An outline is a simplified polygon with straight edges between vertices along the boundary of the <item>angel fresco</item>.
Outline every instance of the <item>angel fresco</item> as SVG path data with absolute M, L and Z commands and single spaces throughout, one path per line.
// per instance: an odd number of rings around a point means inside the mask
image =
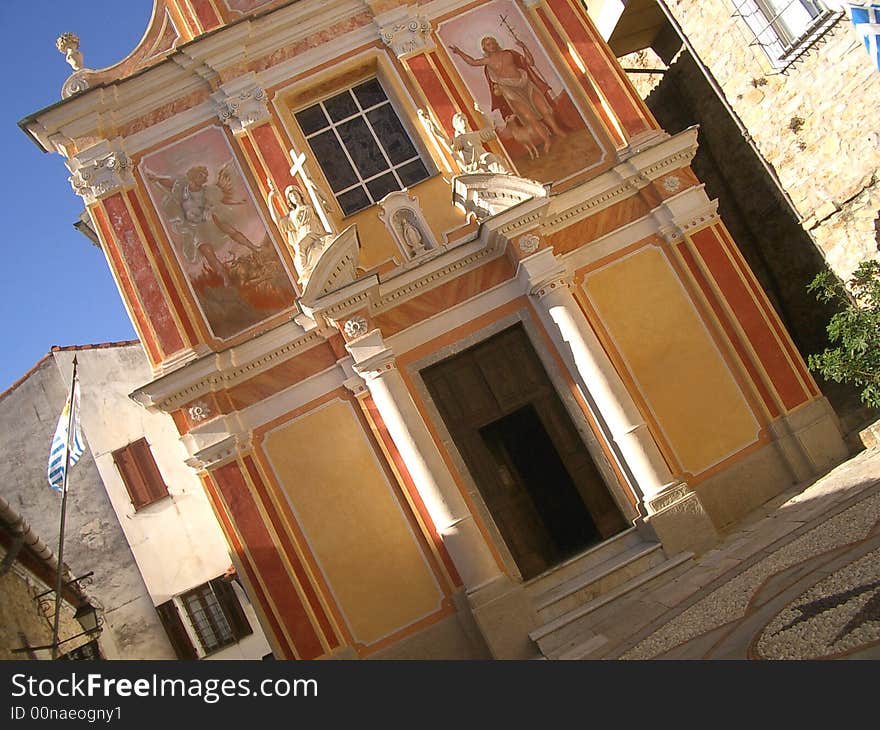
M 284 265 L 228 141 L 220 128 L 211 126 L 153 152 L 139 163 L 147 194 L 152 202 L 189 286 L 214 336 L 227 339 L 293 305 L 295 297 L 293 281 Z
M 182 253 L 190 263 L 195 263 L 199 254 L 209 267 L 227 286 L 231 283 L 228 267 L 220 260 L 218 253 L 229 239 L 256 253 L 260 249 L 231 223 L 230 207 L 243 205 L 246 201 L 235 199 L 229 162 L 218 170 L 216 182 L 208 185 L 209 175 L 207 167 L 200 165 L 191 166 L 183 176 L 175 178 L 159 176 L 147 171 L 146 178 L 167 191 L 161 204 L 172 229 L 180 237 Z

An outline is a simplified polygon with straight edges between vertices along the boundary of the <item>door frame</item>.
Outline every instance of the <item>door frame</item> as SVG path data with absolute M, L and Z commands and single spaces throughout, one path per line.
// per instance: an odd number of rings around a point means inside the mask
M 542 326 L 525 309 L 520 309 L 421 358 L 407 364 L 405 369 L 431 423 L 441 440 L 438 446 L 447 453 L 467 492 L 467 496 L 476 509 L 478 517 L 487 530 L 508 574 L 522 580 L 522 575 L 493 518 L 422 377 L 421 371 L 462 352 L 517 324 L 521 324 L 529 342 L 536 353 L 564 407 L 595 464 L 605 486 L 626 521 L 632 524 L 640 515 L 627 496 L 628 488 L 620 483 L 601 446 L 606 437 L 602 434 L 594 432 L 589 421 L 572 393 L 560 370 L 559 364 L 546 343 Z

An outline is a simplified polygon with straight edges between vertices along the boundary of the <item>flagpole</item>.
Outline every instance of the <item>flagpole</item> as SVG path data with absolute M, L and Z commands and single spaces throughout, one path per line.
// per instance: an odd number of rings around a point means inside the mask
M 60 614 L 62 595 L 63 565 L 63 555 L 66 511 L 68 491 L 68 476 L 70 469 L 70 440 L 74 437 L 73 428 L 76 404 L 74 400 L 76 381 L 77 359 L 74 353 L 73 368 L 69 398 L 69 408 L 67 436 L 65 446 L 65 466 L 62 484 L 62 498 L 58 552 L 58 560 L 55 593 L 56 594 L 51 658 L 57 660 Z

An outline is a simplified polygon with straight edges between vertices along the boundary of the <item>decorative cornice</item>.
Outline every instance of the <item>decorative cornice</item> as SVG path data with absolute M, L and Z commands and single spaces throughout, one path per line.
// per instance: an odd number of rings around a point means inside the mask
M 82 154 L 71 157 L 66 164 L 71 173 L 69 180 L 74 192 L 82 198 L 86 205 L 91 205 L 101 198 L 121 190 L 131 187 L 135 184 L 131 169 L 131 161 L 123 149 L 121 138 L 110 141 L 105 140 L 89 148 Z
M 219 119 L 225 124 L 230 127 L 234 134 L 239 135 L 243 133 L 250 127 L 269 119 L 269 112 L 266 93 L 258 83 L 255 74 L 249 73 L 221 86 L 217 91 L 211 94 L 211 98 L 215 105 Z
M 503 212 L 522 202 L 535 198 L 546 198 L 549 194 L 549 186 L 536 181 L 508 174 L 479 172 L 459 175 L 453 179 L 453 199 L 456 204 L 467 212 L 475 215 L 478 220 L 483 220 Z
M 383 43 L 391 49 L 398 59 L 402 60 L 411 56 L 434 49 L 436 46 L 431 36 L 432 30 L 431 22 L 423 15 L 416 14 L 410 6 L 402 6 L 376 16 L 374 22 L 378 29 L 379 35 Z
M 279 346 L 274 347 L 240 364 L 234 364 L 241 354 L 238 348 L 202 358 L 139 388 L 131 394 L 132 398 L 148 408 L 169 412 L 177 409 L 207 393 L 230 388 L 313 347 L 325 343 L 325 337 L 314 329 Z M 196 374 L 206 369 L 208 373 Z
M 696 135 L 698 130 L 694 127 L 684 131 L 673 137 L 663 139 L 650 148 L 641 150 L 619 163 L 615 167 L 582 185 L 567 191 L 553 200 L 553 211 L 549 214 L 542 227 L 542 233 L 547 234 L 557 231 L 631 196 L 671 171 L 690 164 L 697 149 Z M 567 200 L 576 201 L 573 205 L 566 205 Z

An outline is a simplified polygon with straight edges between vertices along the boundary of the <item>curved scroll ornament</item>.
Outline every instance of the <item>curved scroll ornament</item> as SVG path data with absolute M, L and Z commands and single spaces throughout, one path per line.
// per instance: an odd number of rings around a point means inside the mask
M 61 96 L 65 99 L 77 93 L 87 90 L 90 86 L 87 76 L 93 70 L 83 67 L 83 55 L 79 48 L 79 38 L 74 33 L 65 32 L 56 39 L 56 48 L 65 55 L 65 59 L 74 72 L 65 82 L 62 87 Z

